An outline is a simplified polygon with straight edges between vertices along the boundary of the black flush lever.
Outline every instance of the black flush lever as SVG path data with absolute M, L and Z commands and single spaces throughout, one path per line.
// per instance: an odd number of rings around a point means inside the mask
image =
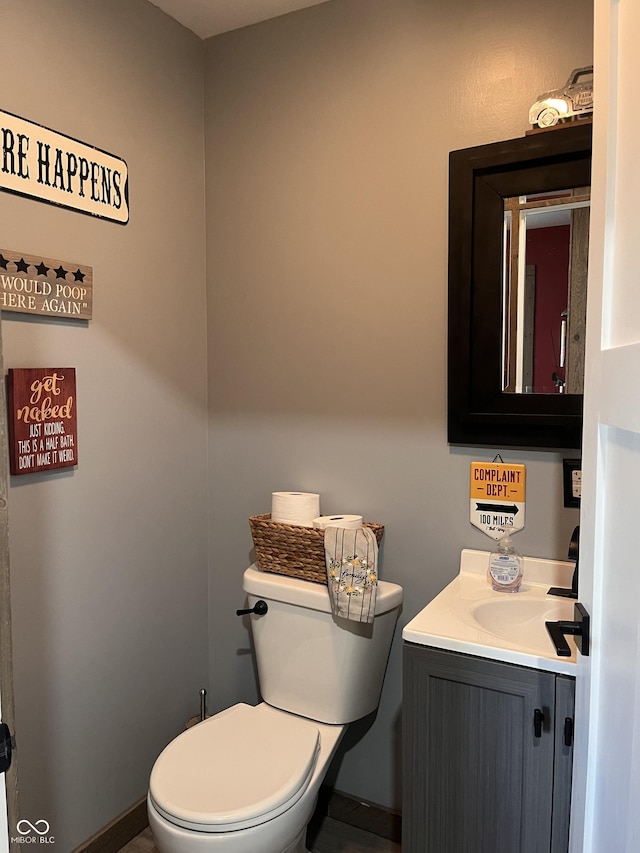
M 252 608 L 244 609 L 240 609 L 236 610 L 236 615 L 240 616 L 244 615 L 253 614 L 260 616 L 265 615 L 268 611 L 268 607 L 267 603 L 263 600 L 258 600 Z
M 571 651 L 564 635 L 572 635 L 576 637 L 575 642 L 580 652 L 585 656 L 589 655 L 590 616 L 581 603 L 575 603 L 574 608 L 574 621 L 568 621 L 546 622 L 546 628 L 553 642 L 558 656 L 567 657 L 571 656 Z

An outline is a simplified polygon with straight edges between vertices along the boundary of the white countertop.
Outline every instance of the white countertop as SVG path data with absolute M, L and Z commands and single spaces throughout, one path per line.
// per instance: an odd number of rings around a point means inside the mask
M 524 582 L 519 593 L 494 592 L 486 579 L 490 552 L 466 549 L 462 551 L 459 574 L 449 585 L 405 626 L 402 636 L 408 642 L 492 659 L 543 670 L 575 676 L 576 664 L 576 647 L 572 637 L 566 637 L 572 653 L 570 657 L 559 657 L 546 629 L 545 621 L 572 620 L 575 600 L 546 594 L 550 586 L 570 587 L 574 563 L 524 557 Z

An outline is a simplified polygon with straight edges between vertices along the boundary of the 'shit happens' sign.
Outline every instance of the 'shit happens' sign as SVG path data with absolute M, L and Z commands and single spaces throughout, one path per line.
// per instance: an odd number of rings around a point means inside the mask
M 0 189 L 37 199 L 124 224 L 128 223 L 128 173 L 125 161 L 101 150 L 49 129 L 0 110 Z

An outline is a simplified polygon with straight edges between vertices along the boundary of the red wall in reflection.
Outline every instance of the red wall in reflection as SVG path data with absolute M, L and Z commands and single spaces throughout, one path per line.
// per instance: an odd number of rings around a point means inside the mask
M 527 265 L 533 264 L 536 268 L 534 327 L 534 367 L 533 372 L 534 388 L 536 392 L 554 392 L 553 374 L 557 373 L 564 380 L 564 369 L 559 368 L 561 315 L 567 308 L 569 261 L 570 225 L 565 225 L 554 226 L 527 230 L 526 247 Z

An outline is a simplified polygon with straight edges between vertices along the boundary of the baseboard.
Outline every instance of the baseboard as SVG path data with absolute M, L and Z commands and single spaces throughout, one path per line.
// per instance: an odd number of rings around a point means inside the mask
M 331 789 L 323 786 L 319 799 L 319 805 L 325 812 L 327 816 L 395 842 L 400 844 L 401 838 L 401 817 L 400 813 Z
M 390 810 L 371 802 L 362 800 L 332 789 L 324 785 L 319 795 L 317 812 L 342 822 L 400 844 L 401 838 L 401 815 L 397 812 Z M 88 840 L 75 849 L 72 853 L 116 853 L 148 826 L 146 798 L 143 798 L 104 827 Z
M 72 853 L 116 853 L 124 846 L 148 826 L 147 806 L 146 797 L 144 797 L 109 823 L 88 840 L 75 849 Z

